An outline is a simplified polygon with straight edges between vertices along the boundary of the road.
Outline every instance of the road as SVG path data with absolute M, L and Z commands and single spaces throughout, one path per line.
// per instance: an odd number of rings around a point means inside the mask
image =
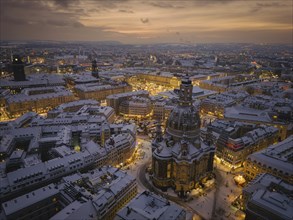
M 214 171 L 216 175 L 216 188 L 214 196 L 213 206 L 212 211 L 212 219 L 216 219 L 215 213 L 217 205 L 216 202 L 217 204 L 217 199 L 220 191 L 220 187 L 223 183 L 223 179 L 221 174 L 220 173 L 218 169 L 214 169 Z

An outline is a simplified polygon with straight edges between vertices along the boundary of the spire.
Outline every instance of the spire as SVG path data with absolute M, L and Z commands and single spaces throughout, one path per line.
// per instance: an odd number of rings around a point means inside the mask
M 156 132 L 156 138 L 158 142 L 161 142 L 163 139 L 163 133 L 162 132 L 160 120 L 157 121 Z
M 12 69 L 14 77 L 14 80 L 17 81 L 25 81 L 26 79 L 25 73 L 24 69 L 25 65 L 22 60 L 20 56 L 19 55 L 15 55 L 13 58 L 12 65 Z
M 95 78 L 99 78 L 98 70 L 97 66 L 97 62 L 98 61 L 94 60 L 92 62 L 92 76 L 97 77 Z
M 181 146 L 180 145 L 181 156 L 185 157 L 185 155 L 186 157 L 189 151 L 188 148 L 188 139 L 186 134 L 184 133 L 181 140 L 180 144 Z
M 190 79 L 188 78 L 190 77 L 184 77 L 181 82 L 179 96 L 179 105 L 182 106 L 191 106 L 192 104 L 192 91 L 193 87 Z

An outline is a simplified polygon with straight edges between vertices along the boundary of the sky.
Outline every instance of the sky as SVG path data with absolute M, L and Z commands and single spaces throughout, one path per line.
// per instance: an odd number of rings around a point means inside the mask
M 201 43 L 292 43 L 292 32 L 293 0 L 184 0 L 180 1 L 172 0 L 164 1 L 138 0 L 37 0 L 0 0 L 0 40 L 46 40 L 69 41 L 117 41 L 127 44 L 177 43 L 188 43 L 192 44 Z

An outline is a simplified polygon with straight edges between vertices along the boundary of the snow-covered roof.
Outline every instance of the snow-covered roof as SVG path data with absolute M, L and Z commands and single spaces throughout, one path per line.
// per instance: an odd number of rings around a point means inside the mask
M 9 159 L 12 160 L 16 160 L 21 159 L 21 158 L 24 154 L 25 152 L 22 150 L 16 150 L 11 153 L 13 154 L 11 154 Z
M 141 193 L 116 214 L 115 219 L 121 219 L 128 220 L 132 219 L 147 220 L 151 220 L 155 219 L 160 220 L 169 219 L 167 220 L 178 219 L 184 219 L 186 214 L 184 209 L 177 205 L 168 201 L 168 200 L 152 193 L 146 191 Z
M 105 122 L 106 120 L 105 116 L 103 115 L 92 115 L 84 114 L 78 115 L 66 112 L 59 115 L 55 118 L 48 118 L 44 119 L 34 118 L 31 123 L 33 127 L 34 126 L 42 126 L 42 128 L 45 126 L 49 126 L 58 125 L 60 126 L 65 125 L 69 125 L 89 123 L 96 123 L 96 124 Z
M 67 74 L 63 77 L 68 78 L 72 80 L 77 84 L 90 83 L 95 82 L 99 82 L 99 79 L 98 79 L 90 74 L 84 73 L 80 74 Z
M 96 209 L 93 204 L 90 200 L 83 203 L 79 201 L 75 201 L 71 203 L 55 215 L 49 219 L 52 220 L 61 220 L 59 219 L 66 220 L 73 220 L 71 219 L 85 220 L 96 219 L 97 215 L 97 213 Z
M 124 93 L 114 94 L 107 96 L 107 99 L 117 99 L 121 98 L 134 96 L 145 95 L 149 95 L 149 92 L 145 90 L 137 90 L 139 91 L 128 92 Z
M 214 95 L 210 96 L 207 98 L 203 100 L 201 105 L 205 103 L 211 103 L 221 105 L 226 107 L 231 106 L 237 103 L 235 101 L 232 97 L 231 99 L 231 97 L 220 94 L 216 94 L 218 95 Z
M 272 169 L 276 169 L 288 175 L 293 175 L 293 166 L 292 162 L 289 161 L 290 156 L 293 152 L 293 135 L 290 136 L 290 137 L 279 143 L 274 145 L 272 145 L 265 149 L 259 152 L 257 152 L 248 156 L 248 160 L 259 162 L 267 167 L 271 167 Z
M 31 205 L 33 205 L 41 201 L 46 198 L 56 195 L 59 193 L 59 189 L 54 187 L 54 184 L 51 184 L 44 187 L 38 189 L 26 194 L 13 199 L 3 203 L 2 207 L 6 215 L 7 216 L 20 210 Z
M 253 203 L 252 210 L 257 209 L 267 210 L 269 212 L 273 213 L 281 218 L 285 220 L 289 220 L 292 219 L 293 199 L 288 194 L 284 192 L 280 192 L 279 190 L 275 191 L 272 191 L 268 189 L 257 189 L 259 190 L 255 191 L 249 200 L 248 206 L 248 210 Z M 292 193 L 292 188 L 291 191 Z
M 268 114 L 268 113 L 262 110 L 258 110 L 250 108 L 240 106 L 236 106 L 234 107 L 230 107 L 225 109 L 224 117 L 227 118 L 245 120 L 252 121 L 271 122 L 272 122 L 272 120 Z
M 66 87 L 59 86 L 55 86 L 57 87 L 31 88 L 23 89 L 21 93 L 9 97 L 7 101 L 9 103 L 18 102 L 35 101 L 43 99 L 48 99 L 65 96 L 73 96 L 73 93 L 65 88 Z M 34 94 L 35 91 L 40 91 L 40 93 L 36 93 Z M 41 92 L 44 91 L 44 93 Z
M 62 104 L 55 108 L 55 109 L 62 110 L 72 107 L 78 106 L 89 105 L 99 105 L 99 102 L 95 100 L 91 99 L 86 99 L 88 100 L 79 100 L 71 102 L 65 103 Z
M 119 88 L 127 86 L 127 84 L 122 84 L 122 83 L 118 85 L 112 85 L 108 84 L 106 85 L 102 85 L 98 83 L 88 83 L 86 84 L 79 84 L 74 87 L 77 91 L 78 90 L 85 92 L 91 92 L 105 90 L 109 90 L 113 88 Z
M 65 85 L 65 83 L 62 76 L 55 74 L 32 74 L 34 75 L 27 76 L 25 81 L 15 81 L 11 80 L 1 79 L 0 83 L 0 87 L 20 88 L 33 87 L 37 87 L 55 85 Z
M 287 183 L 283 180 L 270 174 L 266 173 L 261 173 L 248 183 L 248 185 L 243 188 L 243 193 L 252 195 L 253 193 L 259 189 L 266 189 L 271 185 L 279 186 L 283 188 L 291 191 L 293 190 L 293 186 L 291 184 Z

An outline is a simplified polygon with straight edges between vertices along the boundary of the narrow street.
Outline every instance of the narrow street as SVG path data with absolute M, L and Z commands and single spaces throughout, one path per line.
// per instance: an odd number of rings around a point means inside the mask
M 151 163 L 151 145 L 150 141 L 142 137 L 139 141 L 142 143 L 142 147 L 140 149 L 145 152 L 145 156 L 141 159 L 136 161 L 136 163 L 132 164 L 128 172 L 135 176 L 137 180 L 138 190 L 140 192 L 147 190 L 154 192 L 176 203 L 182 207 L 190 213 L 191 213 L 192 219 L 217 219 L 223 217 L 223 218 L 231 212 L 230 204 L 232 199 L 239 194 L 240 190 L 233 182 L 233 175 L 229 173 L 219 165 L 214 169 L 216 176 L 215 182 L 215 187 L 204 195 L 199 196 L 201 197 L 192 197 L 192 201 L 187 202 L 178 197 L 173 193 L 163 192 L 153 186 L 151 182 L 147 179 L 146 172 L 147 168 Z M 218 209 L 224 209 L 225 215 L 217 214 Z M 227 182 L 230 186 L 228 189 L 225 184 Z M 230 220 L 235 218 L 230 215 Z
M 196 219 L 206 219 L 202 216 L 194 209 L 186 203 L 180 198 L 174 196 L 168 195 L 162 192 L 158 189 L 152 186 L 146 178 L 145 173 L 146 168 L 150 165 L 151 161 L 152 160 L 149 160 L 143 164 L 138 168 L 137 173 L 137 181 L 138 185 L 143 185 L 145 189 L 150 190 L 148 191 L 154 192 L 171 201 L 176 203 L 187 210 L 193 214 L 193 218 Z
M 218 169 L 214 169 L 214 171 L 216 175 L 216 184 L 215 188 L 216 188 L 214 195 L 214 198 L 212 212 L 212 219 L 216 219 L 216 214 L 217 202 L 218 194 L 219 196 L 220 187 L 223 183 L 223 179 L 221 174 L 220 173 Z

